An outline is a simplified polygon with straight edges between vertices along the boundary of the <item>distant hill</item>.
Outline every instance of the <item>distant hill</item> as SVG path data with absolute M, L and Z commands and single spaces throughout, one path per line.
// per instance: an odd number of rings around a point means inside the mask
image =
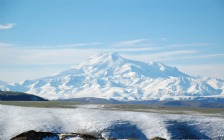
M 91 97 L 85 97 L 81 98 L 77 98 L 63 99 L 56 100 L 59 101 L 74 102 L 82 103 L 93 104 L 123 104 L 124 102 L 113 99 L 112 98 L 110 99 L 97 98 Z
M 8 91 L 1 91 L 0 89 L 0 101 L 47 101 L 46 99 L 39 97 L 35 95 L 24 93 L 20 92 Z
M 176 107 L 180 106 L 187 107 L 195 107 L 212 108 L 224 108 L 224 98 L 213 98 L 203 97 L 205 98 L 201 97 L 198 97 L 193 100 L 184 100 L 180 101 L 179 99 L 179 101 L 175 100 L 171 101 L 167 101 L 167 100 L 155 103 L 155 105 L 170 106 Z
M 59 101 L 74 102 L 90 104 L 122 104 L 141 105 L 150 105 L 157 106 L 176 107 L 194 107 L 213 108 L 224 108 L 224 98 L 216 98 L 202 97 L 198 97 L 192 100 L 166 100 L 162 101 L 156 100 L 148 100 L 130 101 L 120 101 L 113 99 L 105 99 L 99 98 L 87 97 L 85 98 L 80 98 L 62 99 L 57 101 Z

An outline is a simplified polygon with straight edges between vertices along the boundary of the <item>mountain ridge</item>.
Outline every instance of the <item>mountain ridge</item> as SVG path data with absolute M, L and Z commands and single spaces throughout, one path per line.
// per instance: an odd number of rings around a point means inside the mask
M 79 98 L 83 97 L 110 98 L 118 100 L 167 100 L 172 99 L 176 100 L 183 99 L 192 99 L 196 97 L 204 97 L 202 96 L 211 97 L 224 97 L 224 81 L 219 79 L 198 77 L 191 76 L 180 71 L 175 67 L 171 67 L 161 63 L 153 62 L 147 63 L 139 61 L 131 60 L 124 58 L 116 53 L 110 53 L 108 54 L 101 54 L 93 56 L 69 69 L 53 75 L 34 80 L 26 80 L 20 83 L 8 84 L 0 84 L 0 89 L 18 91 L 30 93 L 49 99 L 58 99 Z

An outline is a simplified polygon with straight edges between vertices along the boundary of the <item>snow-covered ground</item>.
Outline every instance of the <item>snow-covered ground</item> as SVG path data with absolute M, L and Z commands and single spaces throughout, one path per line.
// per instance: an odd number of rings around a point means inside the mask
M 0 105 L 0 140 L 7 140 L 23 132 L 30 130 L 42 131 L 59 132 L 79 132 L 83 133 L 94 134 L 98 133 L 105 137 L 128 138 L 149 139 L 157 136 L 169 139 L 176 138 L 201 138 L 206 139 L 210 138 L 215 139 L 223 136 L 224 128 L 224 117 L 219 115 L 221 117 L 215 117 L 210 115 L 204 114 L 169 114 L 151 113 L 120 111 L 115 111 L 105 110 L 94 108 L 55 109 L 49 108 L 38 108 L 24 107 Z

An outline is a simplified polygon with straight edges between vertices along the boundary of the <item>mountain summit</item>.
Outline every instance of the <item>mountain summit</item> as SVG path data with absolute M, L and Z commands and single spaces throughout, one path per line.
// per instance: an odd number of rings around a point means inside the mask
M 10 85 L 8 84 L 0 84 L 0 88 L 3 90 L 10 90 L 31 93 L 49 99 L 61 99 L 85 97 L 110 98 L 121 100 L 145 100 L 156 99 L 160 100 L 173 99 L 193 99 L 194 97 L 211 96 L 220 97 L 224 95 L 224 81 L 212 78 L 194 77 L 181 72 L 176 67 L 172 67 L 159 63 L 154 62 L 148 63 L 126 59 L 116 53 L 110 53 L 108 54 L 101 54 L 93 56 L 79 64 L 69 69 L 50 76 L 49 76 L 35 80 L 28 80 Z

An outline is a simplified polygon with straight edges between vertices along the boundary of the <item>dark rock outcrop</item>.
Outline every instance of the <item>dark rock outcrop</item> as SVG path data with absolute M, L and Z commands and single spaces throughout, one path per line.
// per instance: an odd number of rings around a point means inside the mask
M 149 140 L 166 140 L 166 139 L 159 137 L 155 137 L 151 139 Z
M 1 91 L 0 89 L 0 101 L 47 101 L 47 100 L 38 96 L 30 94 L 20 92 L 8 91 Z
M 86 140 L 104 140 L 106 139 L 101 136 L 102 135 L 94 136 L 86 134 L 78 133 L 60 133 L 42 132 L 37 132 L 33 130 L 32 130 L 25 132 L 14 137 L 10 140 L 65 140 L 70 138 L 74 138 Z M 156 137 L 152 139 L 150 140 L 167 140 L 165 139 L 160 137 Z M 135 140 L 142 139 L 142 138 L 128 138 L 126 139 Z M 116 140 L 120 138 L 118 138 L 106 138 L 109 140 Z M 143 139 L 147 139 L 146 137 Z
M 49 140 L 65 140 L 69 138 L 75 138 L 73 137 L 79 138 L 85 140 L 91 140 L 104 139 L 102 138 L 98 138 L 94 136 L 85 134 L 75 133 L 64 133 L 66 134 L 59 133 L 43 132 L 37 132 L 33 130 L 31 130 L 26 132 L 25 132 L 16 136 L 11 139 L 12 140 L 44 140 L 42 139 Z
M 59 136 L 56 134 L 48 132 L 37 132 L 33 130 L 29 131 L 28 131 L 18 135 L 17 136 L 12 138 L 11 140 L 41 140 L 45 138 L 47 139 L 47 138 L 51 139 L 50 138 L 54 140 L 59 140 Z

